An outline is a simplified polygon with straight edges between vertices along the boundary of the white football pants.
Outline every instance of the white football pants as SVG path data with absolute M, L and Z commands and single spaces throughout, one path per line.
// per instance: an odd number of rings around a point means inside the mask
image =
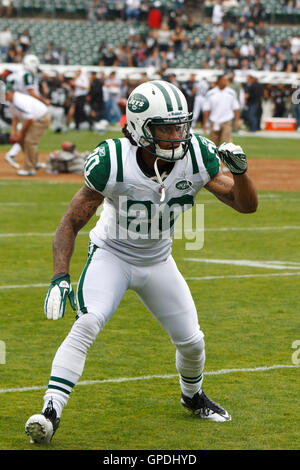
M 46 398 L 54 392 L 53 388 L 69 394 L 82 374 L 88 349 L 94 342 L 98 334 L 115 312 L 127 289 L 135 291 L 143 303 L 166 331 L 176 348 L 176 367 L 179 373 L 180 386 L 183 393 L 191 397 L 201 389 L 203 379 L 202 375 L 205 361 L 204 335 L 199 326 L 196 308 L 187 284 L 178 269 L 174 260 L 171 255 L 166 261 L 150 266 L 144 267 L 135 266 L 122 260 L 115 255 L 92 244 L 89 257 L 78 284 L 77 299 L 81 311 L 70 332 L 58 350 L 53 361 L 50 381 L 51 387 L 46 393 Z M 127 317 L 129 322 L 134 312 L 130 312 Z

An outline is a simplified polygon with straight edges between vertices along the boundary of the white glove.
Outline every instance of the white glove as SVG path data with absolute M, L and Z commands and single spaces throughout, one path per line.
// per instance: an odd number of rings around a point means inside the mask
M 70 281 L 70 276 L 66 273 L 62 273 L 59 277 L 55 276 L 53 277 L 45 299 L 44 308 L 44 312 L 48 319 L 56 320 L 63 317 L 65 313 L 67 299 L 69 298 L 70 303 L 73 310 L 77 310 L 76 309 L 75 295 Z
M 232 174 L 244 174 L 247 170 L 247 161 L 245 153 L 241 147 L 232 143 L 223 143 L 218 147 L 217 151 L 218 155 L 223 163 L 228 167 Z

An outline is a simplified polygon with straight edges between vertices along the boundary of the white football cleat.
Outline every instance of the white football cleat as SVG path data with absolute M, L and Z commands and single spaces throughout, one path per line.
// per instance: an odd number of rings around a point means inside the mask
M 59 425 L 60 420 L 57 416 L 56 411 L 53 406 L 51 399 L 48 403 L 47 408 L 42 413 L 33 415 L 28 419 L 25 425 L 25 432 L 30 438 L 30 444 L 49 444 L 53 436 Z
M 47 167 L 46 166 L 46 164 L 42 162 L 37 162 L 37 163 L 35 167 L 36 170 L 43 168 Z
M 10 155 L 7 153 L 4 158 L 5 158 L 6 161 L 13 167 L 17 169 L 21 166 L 16 162 L 15 157 L 16 156 Z
M 23 170 L 20 170 L 16 173 L 20 176 L 35 176 L 35 170 L 27 170 L 21 169 Z

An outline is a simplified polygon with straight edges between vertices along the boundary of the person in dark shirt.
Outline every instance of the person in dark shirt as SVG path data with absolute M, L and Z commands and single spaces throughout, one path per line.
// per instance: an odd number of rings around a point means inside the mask
M 90 110 L 89 121 L 90 126 L 92 129 L 94 123 L 99 121 L 99 120 L 104 118 L 105 112 L 104 108 L 103 91 L 103 84 L 100 78 L 97 77 L 97 72 L 92 70 L 90 77 L 90 88 L 89 93 L 87 96 L 87 100 L 90 106 Z
M 274 90 L 272 94 L 275 106 L 274 111 L 274 117 L 284 117 L 285 115 L 286 108 L 287 92 L 283 84 L 279 84 Z
M 262 112 L 261 99 L 262 101 L 262 86 L 258 82 L 257 78 L 252 75 L 248 75 L 247 80 L 246 92 L 245 97 L 248 110 L 248 117 L 249 127 L 251 132 L 255 132 L 260 129 L 260 120 Z
M 99 66 L 117 66 L 118 58 L 114 51 L 114 49 L 112 46 L 108 46 L 108 48 L 104 50 L 101 57 L 99 62 Z

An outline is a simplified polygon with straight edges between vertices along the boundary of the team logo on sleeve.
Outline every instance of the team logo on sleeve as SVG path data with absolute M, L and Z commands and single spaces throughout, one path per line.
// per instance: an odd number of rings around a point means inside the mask
M 146 111 L 149 107 L 149 102 L 147 98 L 143 95 L 138 93 L 132 95 L 128 102 L 128 108 L 131 112 L 136 113 L 140 113 Z

